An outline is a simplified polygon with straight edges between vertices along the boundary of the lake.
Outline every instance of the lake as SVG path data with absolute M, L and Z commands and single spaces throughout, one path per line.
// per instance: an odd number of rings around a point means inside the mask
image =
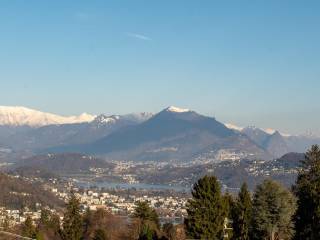
M 79 187 L 88 188 L 93 187 L 111 189 L 130 189 L 134 188 L 139 189 L 160 190 L 171 190 L 183 192 L 187 192 L 191 189 L 187 187 L 174 185 L 175 186 L 162 184 L 157 184 L 137 183 L 130 184 L 128 183 L 124 183 L 104 182 L 93 182 L 81 181 L 77 181 L 76 184 Z

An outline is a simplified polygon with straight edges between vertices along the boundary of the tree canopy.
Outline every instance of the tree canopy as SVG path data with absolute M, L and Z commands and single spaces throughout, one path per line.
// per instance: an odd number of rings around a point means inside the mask
M 296 184 L 293 189 L 297 199 L 298 206 L 297 211 L 295 217 L 296 239 L 301 240 L 308 239 L 313 240 L 320 239 L 320 149 L 318 145 L 314 145 L 306 154 L 305 159 L 302 163 L 302 167 L 297 179 Z
M 199 239 L 220 239 L 223 237 L 224 225 L 225 220 L 227 216 L 227 210 L 226 203 L 221 193 L 221 188 L 216 177 L 212 176 L 205 176 L 197 181 L 194 186 L 192 192 L 192 199 L 188 201 L 187 208 L 188 215 L 185 221 L 186 229 L 188 237 Z
M 292 239 L 294 232 L 294 225 L 292 219 L 295 212 L 296 206 L 296 201 L 292 193 L 277 182 L 270 180 L 265 180 L 263 183 L 257 186 L 254 195 L 252 213 L 252 231 L 251 233 L 252 239 L 268 239 L 272 240 L 277 239 Z

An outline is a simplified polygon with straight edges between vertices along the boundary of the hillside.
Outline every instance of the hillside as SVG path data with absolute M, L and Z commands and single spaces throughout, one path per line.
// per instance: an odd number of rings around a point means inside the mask
M 20 178 L 17 178 L 0 172 L 0 187 L 1 191 L 0 198 L 0 206 L 4 206 L 10 209 L 20 209 L 26 206 L 33 209 L 35 208 L 36 203 L 40 203 L 45 206 L 54 206 L 56 207 L 63 206 L 63 202 L 56 197 L 50 192 L 44 190 L 40 184 L 32 184 Z
M 35 156 L 25 159 L 20 160 L 15 166 L 16 168 L 27 167 L 33 167 L 39 169 L 45 170 L 54 174 L 61 174 L 82 173 L 86 173 L 90 171 L 90 168 L 98 168 L 113 169 L 114 165 L 103 160 L 98 158 L 82 154 L 74 153 L 64 153 L 62 154 L 51 154 L 39 155 Z

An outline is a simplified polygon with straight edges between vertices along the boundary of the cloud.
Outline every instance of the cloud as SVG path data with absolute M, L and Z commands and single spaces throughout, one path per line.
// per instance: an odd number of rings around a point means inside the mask
M 135 38 L 141 40 L 146 41 L 150 41 L 153 40 L 149 37 L 148 36 L 136 33 L 127 32 L 126 35 L 129 37 Z

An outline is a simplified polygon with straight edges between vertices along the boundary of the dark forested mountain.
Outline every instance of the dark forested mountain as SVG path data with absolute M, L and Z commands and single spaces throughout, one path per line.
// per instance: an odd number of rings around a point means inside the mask
M 81 145 L 53 149 L 59 151 L 83 151 L 83 152 L 106 155 L 112 158 L 121 159 L 154 160 L 168 160 L 172 159 L 185 160 L 190 160 L 196 154 L 215 151 L 223 148 L 241 150 L 257 156 L 266 157 L 268 154 L 242 133 L 235 132 L 213 118 L 202 116 L 193 111 L 180 109 L 173 107 L 169 107 L 154 116 L 148 120 L 138 125 L 128 127 L 115 132 L 91 144 Z

